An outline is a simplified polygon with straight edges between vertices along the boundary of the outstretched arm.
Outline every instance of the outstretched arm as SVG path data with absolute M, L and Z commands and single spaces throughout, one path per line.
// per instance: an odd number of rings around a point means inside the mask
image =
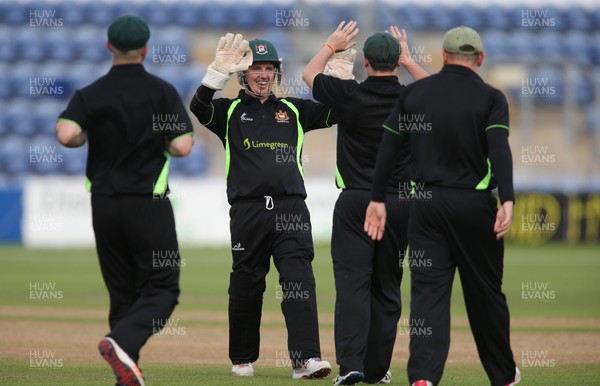
M 412 59 L 410 52 L 407 42 L 407 35 L 405 30 L 403 29 L 400 31 L 397 26 L 390 26 L 390 31 L 391 35 L 399 41 L 401 49 L 399 64 L 405 68 L 410 75 L 414 80 L 419 80 L 430 75 L 416 62 Z
M 357 35 L 359 31 L 356 21 L 350 21 L 347 25 L 345 21 L 342 21 L 334 32 L 329 37 L 326 42 L 306 66 L 303 72 L 302 77 L 305 83 L 312 89 L 313 85 L 313 81 L 316 75 L 324 71 L 327 63 L 334 54 L 348 50 L 357 44 L 353 40 Z M 352 50 L 346 55 L 350 55 L 348 60 L 351 66 L 353 62 L 352 54 L 355 58 L 356 51 Z M 342 60 L 347 60 L 342 57 Z

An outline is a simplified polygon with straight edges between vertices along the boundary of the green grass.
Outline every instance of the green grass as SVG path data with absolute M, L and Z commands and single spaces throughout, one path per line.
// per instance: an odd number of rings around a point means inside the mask
M 221 385 L 272 386 L 298 385 L 299 381 L 291 379 L 290 369 L 271 367 L 256 367 L 254 378 L 235 378 L 229 375 L 230 366 L 226 365 L 153 365 L 143 369 L 148 384 L 153 386 L 190 385 Z M 68 384 L 97 385 L 108 385 L 115 381 L 107 365 L 98 363 L 93 364 L 87 363 L 63 361 L 63 366 L 58 368 L 30 368 L 26 362 L 14 360 L 2 360 L 0 364 L 2 371 L 0 375 L 0 384 L 13 385 L 64 385 Z M 600 385 L 600 371 L 597 366 L 583 365 L 558 365 L 554 367 L 523 368 L 523 379 L 521 384 L 529 386 L 537 385 L 542 386 Z M 487 384 L 484 372 L 479 364 L 468 365 L 454 364 L 446 367 L 442 381 L 444 386 L 479 386 Z M 392 367 L 392 384 L 401 385 L 407 384 L 405 367 Z M 319 385 L 330 385 L 332 376 L 322 380 L 301 381 L 302 384 Z
M 507 246 L 503 289 L 513 316 L 549 316 L 600 317 L 600 247 L 592 245 L 575 246 L 567 245 L 550 244 L 534 248 Z M 0 305 L 34 305 L 44 307 L 53 307 L 58 303 L 65 307 L 89 307 L 93 308 L 108 306 L 107 294 L 102 281 L 95 252 L 91 250 L 32 251 L 17 247 L 0 247 L 0 289 Z M 181 287 L 180 308 L 186 310 L 222 310 L 226 303 L 228 280 L 231 263 L 230 251 L 226 249 L 183 249 L 181 256 L 187 261 L 181 272 Z M 318 245 L 313 265 L 316 277 L 319 308 L 321 312 L 333 312 L 335 295 L 331 260 L 328 245 Z M 63 291 L 63 299 L 55 301 L 33 301 L 29 299 L 29 287 L 31 283 L 55 283 L 56 289 Z M 279 311 L 279 303 L 275 296 L 277 275 L 273 265 L 268 280 L 265 295 L 265 311 Z M 554 300 L 524 300 L 522 295 L 523 285 L 547 286 L 545 292 L 554 294 Z M 459 279 L 457 275 L 452 300 L 452 311 L 454 315 L 466 315 Z M 409 303 L 410 273 L 406 268 L 402 285 L 404 310 L 402 314 L 407 314 Z
M 512 317 L 549 317 L 600 318 L 600 247 L 592 245 L 575 246 L 549 244 L 534 248 L 514 246 L 507 247 L 503 288 L 509 302 Z M 0 306 L 19 306 L 49 308 L 108 309 L 108 296 L 101 278 L 95 250 L 51 250 L 31 251 L 18 246 L 1 246 L 0 251 Z M 226 311 L 228 279 L 231 263 L 230 250 L 222 249 L 182 249 L 182 258 L 186 259 L 186 265 L 181 272 L 182 293 L 177 311 Z M 293 385 L 288 368 L 260 366 L 254 379 L 235 379 L 229 376 L 230 367 L 226 365 L 175 365 L 153 363 L 143 370 L 151 386 L 164 385 Z M 30 368 L 26 358 L 0 358 L 0 384 L 17 385 L 66 385 L 70 384 L 107 385 L 113 381 L 109 369 L 102 361 L 87 363 L 65 358 L 63 367 L 42 369 Z M 557 363 L 555 367 L 524 368 L 524 385 L 571 385 L 575 384 L 600 385 L 600 367 L 596 365 L 568 365 Z M 329 315 L 333 312 L 335 296 L 329 245 L 317 245 L 314 264 L 320 313 Z M 483 385 L 488 383 L 480 363 L 447 365 L 443 380 L 443 385 Z M 13 316 L 3 312 L 0 320 L 18 323 L 22 321 L 69 321 L 75 323 L 105 322 L 105 316 L 84 315 L 76 317 Z M 521 325 L 512 330 L 539 334 L 557 332 L 600 334 L 600 322 L 596 326 L 535 328 Z M 52 283 L 64 294 L 61 300 L 29 300 L 30 283 Z M 547 286 L 547 291 L 554 291 L 554 300 L 526 301 L 522 299 L 522 287 L 524 283 L 536 283 Z M 265 311 L 279 312 L 280 304 L 275 295 L 277 274 L 273 266 L 268 278 L 264 307 Z M 459 281 L 457 276 L 453 292 L 452 309 L 453 315 L 466 315 Z M 403 284 L 403 317 L 408 317 L 410 273 L 405 269 Z M 393 384 L 406 384 L 405 363 L 394 363 L 392 370 L 394 375 Z M 187 320 L 187 325 L 226 325 L 227 322 L 195 320 Z M 330 385 L 331 377 L 326 380 L 308 383 Z M 264 328 L 276 327 L 272 322 L 263 324 Z M 467 330 L 468 326 L 456 326 L 452 328 Z M 333 327 L 327 322 L 322 322 L 322 327 Z

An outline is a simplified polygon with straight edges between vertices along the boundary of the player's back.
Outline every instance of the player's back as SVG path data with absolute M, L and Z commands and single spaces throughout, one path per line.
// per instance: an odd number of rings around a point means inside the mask
M 72 102 L 77 107 L 69 105 L 68 111 L 77 111 L 75 119 L 87 132 L 89 143 L 89 149 L 86 175 L 92 184 L 91 189 L 92 193 L 109 195 L 130 194 L 151 194 L 154 185 L 166 164 L 168 157 L 165 152 L 165 136 L 172 136 L 187 129 L 189 119 L 181 105 L 179 97 L 174 87 L 163 80 L 146 72 L 142 64 L 114 65 L 107 74 L 88 86 L 78 91 Z
M 499 91 L 488 85 L 473 71 L 465 67 L 456 65 L 448 65 L 440 72 L 408 87 L 403 94 L 398 121 L 398 132 L 410 136 L 411 156 L 411 178 L 427 184 L 455 187 L 474 188 L 488 172 L 486 133 L 486 128 L 490 119 L 508 120 L 508 110 L 505 117 L 491 117 L 493 108 L 503 96 Z
M 371 76 L 361 83 L 350 80 L 341 80 L 320 75 L 315 78 L 314 89 L 315 97 L 326 104 L 331 104 L 334 108 L 338 121 L 337 154 L 337 183 L 340 188 L 370 190 L 377 156 L 377 151 L 384 131 L 383 124 L 397 102 L 397 98 L 404 86 L 399 84 L 397 76 Z M 406 179 L 406 165 L 408 158 L 408 144 L 400 151 L 394 171 L 388 185 L 388 191 L 394 193 L 398 192 L 398 183 Z

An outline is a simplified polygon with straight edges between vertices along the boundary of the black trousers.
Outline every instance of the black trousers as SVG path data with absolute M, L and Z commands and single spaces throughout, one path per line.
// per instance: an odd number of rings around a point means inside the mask
M 92 195 L 92 213 L 97 252 L 104 281 L 109 293 L 110 299 L 109 323 L 111 331 L 107 336 L 112 337 L 134 361 L 138 362 L 140 349 L 153 334 L 158 332 L 166 323 L 178 302 L 180 260 L 172 207 L 168 199 L 154 199 L 150 196 L 110 196 Z
M 469 321 L 481 361 L 493 386 L 505 385 L 514 379 L 515 365 L 509 339 L 509 312 L 505 296 L 501 291 L 504 247 L 503 240 L 496 240 L 493 229 L 497 208 L 497 200 L 488 192 L 430 187 L 430 201 L 416 201 L 410 209 L 409 242 L 411 253 L 425 260 L 429 264 L 411 264 L 411 324 L 410 355 L 408 363 L 408 378 L 411 383 L 420 379 L 426 379 L 438 384 L 441 379 L 450 344 L 450 298 L 455 270 L 459 271 Z
M 340 374 L 344 375 L 350 371 L 363 371 L 367 382 L 375 383 L 382 379 L 389 367 L 397 333 L 397 326 L 401 313 L 400 285 L 402 277 L 402 257 L 407 245 L 408 203 L 399 201 L 398 195 L 388 195 L 386 202 L 387 216 L 386 230 L 381 241 L 376 242 L 370 239 L 364 231 L 365 212 L 370 201 L 370 191 L 345 190 L 340 194 L 334 209 L 331 247 L 336 289 L 335 318 L 335 341 L 337 362 L 340 366 Z
M 233 364 L 238 364 L 256 361 L 259 357 L 261 312 L 264 292 L 266 288 L 265 279 L 270 267 L 271 255 L 279 274 L 279 286 L 268 291 L 268 296 L 273 296 L 280 300 L 288 334 L 287 344 L 290 360 L 294 368 L 300 367 L 305 359 L 313 357 L 320 357 L 320 349 L 315 282 L 311 263 L 314 255 L 309 212 L 303 198 L 298 196 L 274 197 L 267 202 L 265 199 L 253 200 L 241 200 L 234 203 L 230 210 L 230 225 L 233 261 L 229 290 L 229 355 Z

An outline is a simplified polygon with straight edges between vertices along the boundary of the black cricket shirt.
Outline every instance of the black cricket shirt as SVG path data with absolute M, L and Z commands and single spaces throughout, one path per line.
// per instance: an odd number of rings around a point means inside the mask
M 219 98 L 209 101 L 215 91 L 201 85 L 191 102 L 190 108 L 200 122 L 221 139 L 226 153 L 226 175 L 228 200 L 230 204 L 240 199 L 262 199 L 266 196 L 283 196 L 296 195 L 306 198 L 302 165 L 302 150 L 304 134 L 311 130 L 331 126 L 335 121 L 330 108 L 313 101 L 295 98 L 277 98 L 272 93 L 264 103 L 240 90 L 237 99 Z
M 508 104 L 502 92 L 485 83 L 475 72 L 466 67 L 457 65 L 446 65 L 439 73 L 420 80 L 403 89 L 395 107 L 384 124 L 387 131 L 380 149 L 382 161 L 378 161 L 373 193 L 373 200 L 383 201 L 384 174 L 379 173 L 386 168 L 385 153 L 392 152 L 400 144 L 408 140 L 410 144 L 410 178 L 419 184 L 474 190 L 492 190 L 498 184 L 501 202 L 514 198 L 512 179 L 512 161 L 508 144 L 509 122 Z
M 145 71 L 142 64 L 113 65 L 108 73 L 91 84 L 76 92 L 59 118 L 76 122 L 87 133 L 89 146 L 86 170 L 86 185 L 92 194 L 109 195 L 163 195 L 168 189 L 167 180 L 170 155 L 166 152 L 166 143 L 181 135 L 191 135 L 193 131 L 191 122 L 176 90 L 171 84 Z
M 313 95 L 315 99 L 333 108 L 338 119 L 336 173 L 336 184 L 339 189 L 352 189 L 371 190 L 378 149 L 384 130 L 382 125 L 396 104 L 401 90 L 405 87 L 398 82 L 397 76 L 370 76 L 364 82 L 359 83 L 354 80 L 343 80 L 318 73 L 313 82 Z M 409 156 L 408 142 L 404 142 L 397 152 L 397 157 L 391 177 L 388 181 L 388 193 L 397 193 L 400 181 L 407 180 L 407 163 Z

